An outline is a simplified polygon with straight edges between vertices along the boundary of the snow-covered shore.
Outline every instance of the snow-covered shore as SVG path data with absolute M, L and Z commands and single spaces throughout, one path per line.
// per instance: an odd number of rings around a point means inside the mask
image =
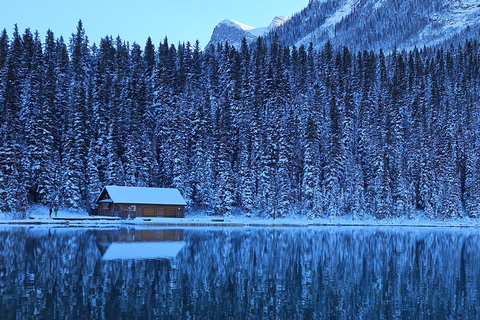
M 181 227 L 213 226 L 222 227 L 303 227 L 326 226 L 384 226 L 427 227 L 480 227 L 480 219 L 464 218 L 443 220 L 437 219 L 431 219 L 420 214 L 410 219 L 406 218 L 396 218 L 379 220 L 371 217 L 360 218 L 350 215 L 339 217 L 330 217 L 311 219 L 299 216 L 292 216 L 284 218 L 272 219 L 257 217 L 248 217 L 241 215 L 236 215 L 225 217 L 217 217 L 207 216 L 203 213 L 187 214 L 185 218 L 148 218 L 122 219 L 110 217 L 90 216 L 83 210 L 60 209 L 56 218 L 52 212 L 52 217 L 49 216 L 49 208 L 37 206 L 28 211 L 26 218 L 20 219 L 19 214 L 9 213 L 0 213 L 0 225 L 47 225 L 88 227 L 103 226 L 119 227 L 124 226 L 133 226 L 170 227 L 174 226 Z

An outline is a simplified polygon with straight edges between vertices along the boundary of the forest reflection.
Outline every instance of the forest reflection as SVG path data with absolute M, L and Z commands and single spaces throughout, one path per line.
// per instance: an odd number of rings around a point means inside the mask
M 61 229 L 11 227 L 0 229 L 0 313 L 3 319 L 98 319 L 102 318 L 183 319 L 284 319 L 346 318 L 367 319 L 392 318 L 477 318 L 480 314 L 480 249 L 480 230 L 473 229 L 344 227 L 302 228 L 149 229 L 143 230 L 128 228 L 104 230 L 65 228 Z M 130 250 L 135 256 L 121 254 Z

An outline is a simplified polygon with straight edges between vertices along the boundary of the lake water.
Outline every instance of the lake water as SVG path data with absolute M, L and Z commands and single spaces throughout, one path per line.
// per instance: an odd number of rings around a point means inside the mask
M 334 318 L 339 319 L 471 319 L 480 318 L 480 230 L 470 229 L 359 227 L 292 228 L 156 229 L 126 229 L 28 228 L 12 227 L 0 229 L 0 318 L 5 319 L 310 319 Z

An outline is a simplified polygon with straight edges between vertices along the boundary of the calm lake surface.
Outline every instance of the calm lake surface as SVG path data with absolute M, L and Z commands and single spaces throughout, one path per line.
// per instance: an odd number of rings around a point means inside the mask
M 480 230 L 474 229 L 345 227 L 301 228 L 147 229 L 143 230 L 130 228 L 115 229 L 37 228 L 3 227 L 0 231 L 0 318 L 5 319 L 311 319 L 335 318 L 340 319 L 471 319 L 480 318 Z

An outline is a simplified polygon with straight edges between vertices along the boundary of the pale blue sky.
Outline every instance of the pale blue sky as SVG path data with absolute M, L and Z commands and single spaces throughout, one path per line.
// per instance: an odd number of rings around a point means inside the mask
M 28 27 L 33 31 L 38 30 L 44 42 L 46 30 L 51 29 L 58 38 L 61 34 L 67 41 L 75 30 L 79 19 L 81 19 L 90 41 L 98 43 L 101 38 L 107 35 L 111 35 L 115 38 L 119 35 L 125 41 L 136 42 L 143 46 L 149 35 L 156 46 L 167 35 L 170 43 L 174 43 L 199 40 L 202 48 L 206 45 L 216 24 L 224 19 L 229 18 L 254 27 L 260 27 L 267 26 L 275 16 L 290 16 L 307 6 L 309 0 L 240 0 L 236 1 L 214 0 L 138 0 L 132 1 L 118 0 L 10 0 L 2 2 L 0 14 L 0 30 L 6 29 L 10 37 L 16 22 L 21 33 Z

